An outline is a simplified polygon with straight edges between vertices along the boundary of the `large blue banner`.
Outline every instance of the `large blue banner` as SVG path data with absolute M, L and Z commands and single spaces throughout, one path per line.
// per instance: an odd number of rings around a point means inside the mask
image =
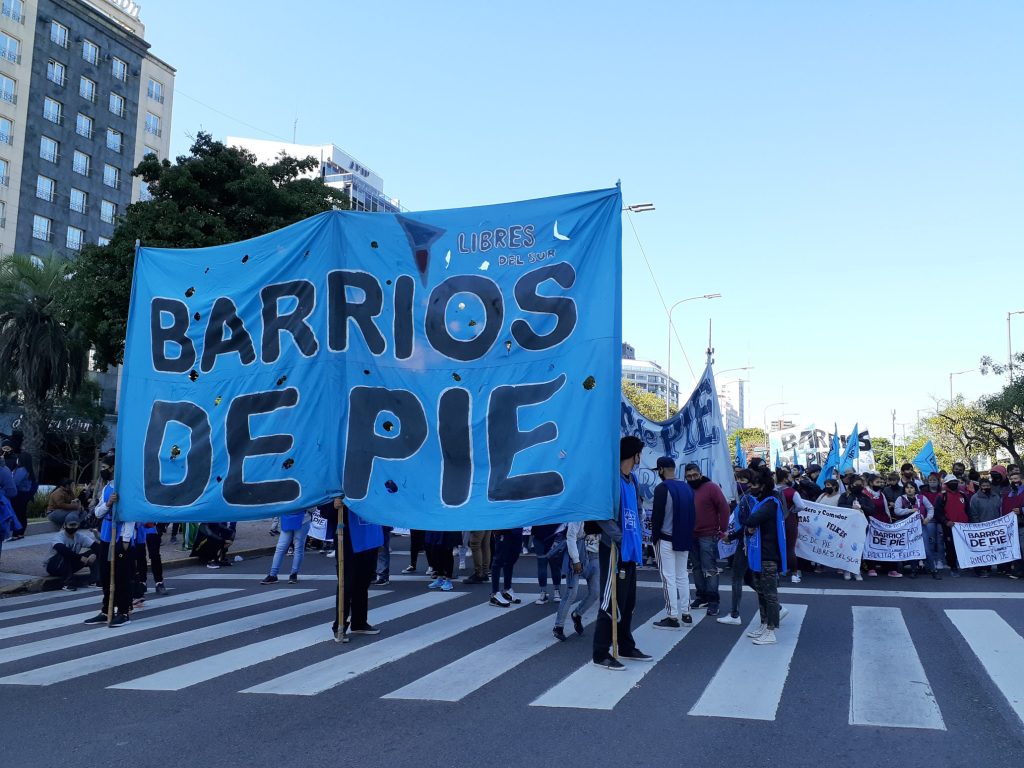
M 120 402 L 117 481 L 122 519 L 153 521 L 210 521 L 255 519 L 292 512 L 342 496 L 367 521 L 431 530 L 499 529 L 527 524 L 610 517 L 616 501 L 621 363 L 621 199 L 618 188 L 510 204 L 407 214 L 328 212 L 253 240 L 212 248 L 185 250 L 139 248 L 136 260 Z

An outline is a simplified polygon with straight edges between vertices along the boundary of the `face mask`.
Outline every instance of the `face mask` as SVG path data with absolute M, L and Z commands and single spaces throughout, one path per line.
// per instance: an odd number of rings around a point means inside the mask
M 112 471 L 108 469 L 102 469 L 100 472 L 101 479 L 105 482 L 109 482 L 113 475 Z
M 952 482 L 946 484 L 949 489 L 953 491 L 954 491 L 958 490 L 959 484 L 958 482 Z

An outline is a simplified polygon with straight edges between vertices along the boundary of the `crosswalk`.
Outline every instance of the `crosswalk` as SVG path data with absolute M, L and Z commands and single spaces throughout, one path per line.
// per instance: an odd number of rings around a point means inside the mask
M 544 664 L 543 686 L 526 687 L 518 705 L 537 708 L 612 711 L 628 700 L 644 698 L 648 676 L 658 677 L 660 663 L 698 653 L 712 661 L 695 669 L 699 691 L 679 709 L 689 717 L 774 722 L 808 671 L 794 661 L 808 627 L 822 620 L 848 634 L 828 661 L 844 668 L 850 686 L 826 694 L 848 698 L 847 726 L 946 731 L 953 692 L 938 695 L 920 654 L 932 642 L 899 606 L 858 605 L 856 596 L 844 606 L 841 624 L 819 604 L 795 602 L 791 594 L 776 646 L 754 646 L 745 634 L 760 623 L 755 613 L 746 625 L 727 627 L 694 610 L 694 623 L 672 632 L 653 628 L 652 601 L 636 617 L 634 634 L 639 647 L 654 658 L 648 662 L 627 662 L 625 671 L 612 673 L 588 663 L 594 610 L 584 617 L 587 637 L 562 644 L 552 636 L 552 611 L 532 606 L 535 595 L 523 594 L 521 603 L 502 610 L 481 602 L 484 592 L 425 593 L 399 585 L 371 591 L 369 622 L 384 629 L 379 637 L 356 636 L 350 645 L 335 645 L 327 625 L 335 605 L 335 596 L 316 583 L 261 589 L 242 578 L 212 586 L 208 580 L 150 600 L 128 625 L 117 629 L 82 625 L 95 612 L 98 595 L 41 595 L 0 602 L 0 692 L 6 686 L 55 686 L 86 678 L 109 690 L 177 692 L 208 684 L 251 696 L 313 697 L 375 674 L 383 684 L 373 695 L 395 702 L 462 702 L 529 664 Z M 1024 728 L 1024 676 L 1018 672 L 1024 648 L 1019 618 L 1001 606 L 944 610 L 930 620 L 944 622 L 941 630 L 969 649 L 975 674 L 1000 693 L 1018 725 Z M 416 658 L 415 677 L 405 676 L 389 687 L 386 666 Z M 455 658 L 429 652 L 457 638 L 467 648 Z M 232 682 L 243 671 L 245 683 Z

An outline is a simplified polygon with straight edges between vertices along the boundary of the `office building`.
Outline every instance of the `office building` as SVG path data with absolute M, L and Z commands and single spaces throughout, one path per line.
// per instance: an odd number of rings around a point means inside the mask
M 678 407 L 679 399 L 679 384 L 677 380 L 670 378 L 657 362 L 628 358 L 622 358 L 622 375 L 625 380 L 668 401 L 673 406 Z
M 722 381 L 717 385 L 720 410 L 724 421 L 727 435 L 745 426 L 745 380 Z

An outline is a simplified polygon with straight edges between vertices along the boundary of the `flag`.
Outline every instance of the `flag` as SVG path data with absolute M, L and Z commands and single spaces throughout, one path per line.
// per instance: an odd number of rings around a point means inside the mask
M 747 461 L 745 453 L 741 443 L 740 437 L 737 435 L 735 440 L 736 454 L 736 466 L 743 468 L 747 468 Z
M 853 469 L 855 461 L 859 458 L 859 425 L 855 424 L 852 432 L 848 439 L 845 451 L 843 452 L 842 459 L 840 463 L 840 472 L 842 473 L 849 469 Z
M 822 471 L 819 476 L 817 483 L 820 488 L 824 488 L 824 484 L 826 480 L 833 477 L 834 471 L 840 467 L 841 457 L 841 451 L 838 436 L 837 427 L 834 427 L 831 442 L 830 450 L 823 466 Z
M 793 466 L 798 466 L 800 463 L 798 457 L 797 448 L 794 444 L 793 451 Z
M 776 451 L 775 458 L 775 469 L 781 469 L 783 466 L 781 458 L 779 451 Z
M 931 472 L 939 473 L 939 468 L 932 441 L 930 439 L 921 449 L 911 463 L 920 470 L 923 477 L 927 477 Z

